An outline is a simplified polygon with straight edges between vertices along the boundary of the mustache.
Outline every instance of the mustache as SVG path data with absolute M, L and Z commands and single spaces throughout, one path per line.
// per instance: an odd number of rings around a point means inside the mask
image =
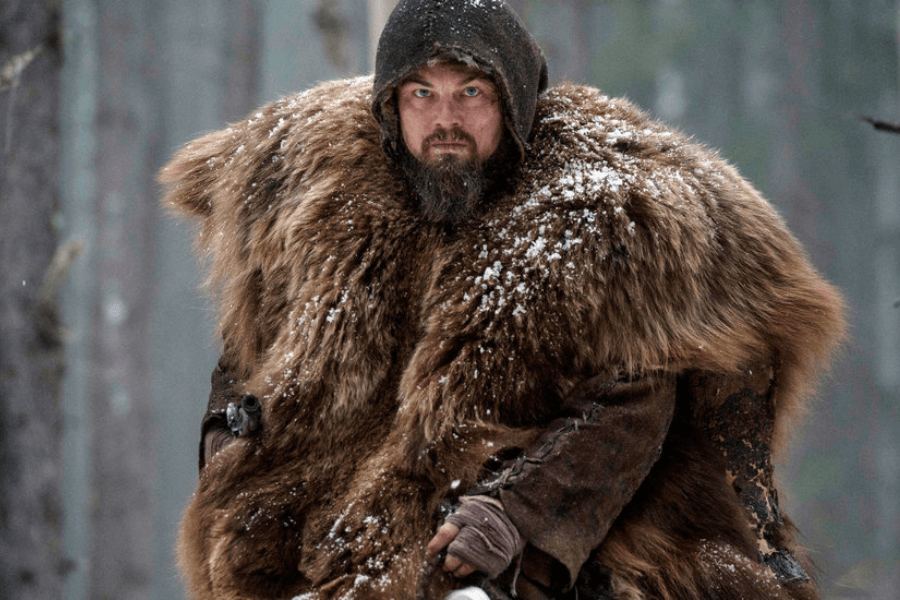
M 477 145 L 473 136 L 472 136 L 458 127 L 454 127 L 449 132 L 446 128 L 441 128 L 425 138 L 422 143 L 422 151 L 426 153 L 434 142 L 443 142 L 447 141 L 460 142 L 464 142 L 470 145 L 477 150 Z

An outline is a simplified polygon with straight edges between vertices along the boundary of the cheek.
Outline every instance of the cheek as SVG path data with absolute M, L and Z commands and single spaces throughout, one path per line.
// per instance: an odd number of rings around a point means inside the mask
M 496 150 L 500 143 L 503 132 L 503 121 L 499 114 L 491 114 L 479 124 L 479 153 L 482 158 L 487 158 Z
M 423 133 L 424 129 L 422 125 L 420 116 L 413 111 L 405 109 L 401 106 L 399 113 L 400 121 L 400 128 L 401 136 L 409 151 L 416 157 L 420 156 L 421 144 L 425 136 Z
M 407 128 L 401 123 L 401 132 L 403 141 L 407 148 L 410 152 L 414 156 L 418 157 L 419 153 L 418 144 L 416 144 L 414 139 L 412 139 L 411 135 Z

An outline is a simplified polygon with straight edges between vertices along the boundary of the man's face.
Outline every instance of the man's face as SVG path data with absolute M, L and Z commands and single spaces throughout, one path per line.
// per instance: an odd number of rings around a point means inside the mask
M 490 78 L 480 71 L 463 65 L 441 63 L 418 70 L 398 87 L 398 107 L 403 140 L 412 155 L 425 164 L 437 164 L 445 157 L 455 157 L 461 161 L 471 163 L 482 162 L 489 158 L 499 146 L 503 133 L 503 121 L 497 88 Z

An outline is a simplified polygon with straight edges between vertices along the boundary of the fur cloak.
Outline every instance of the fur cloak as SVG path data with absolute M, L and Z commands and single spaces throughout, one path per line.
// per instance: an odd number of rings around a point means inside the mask
M 425 222 L 418 213 L 401 172 L 384 154 L 371 110 L 372 78 L 332 82 L 265 106 L 245 121 L 187 144 L 163 171 L 167 204 L 200 220 L 199 249 L 212 255 L 211 281 L 218 296 L 226 363 L 240 390 L 260 397 L 263 408 L 261 433 L 233 441 L 207 463 L 180 530 L 180 561 L 194 598 L 412 598 L 422 579 L 424 548 L 444 514 L 446 501 L 480 482 L 488 459 L 536 440 L 570 389 L 591 377 L 613 380 L 659 371 L 679 378 L 679 406 L 660 459 L 639 489 L 628 491 L 623 511 L 596 552 L 575 562 L 595 564 L 610 598 L 812 598 L 816 592 L 799 566 L 786 577 L 768 557 L 799 557 L 771 482 L 770 447 L 789 432 L 789 423 L 843 331 L 840 296 L 815 271 L 772 207 L 727 163 L 619 99 L 611 99 L 590 88 L 562 84 L 539 98 L 530 146 L 507 194 L 492 200 L 473 221 L 451 230 Z M 438 573 L 428 595 L 439 599 L 455 582 Z M 754 436 L 755 457 L 741 456 L 741 438 Z M 717 519 L 705 538 L 697 521 Z

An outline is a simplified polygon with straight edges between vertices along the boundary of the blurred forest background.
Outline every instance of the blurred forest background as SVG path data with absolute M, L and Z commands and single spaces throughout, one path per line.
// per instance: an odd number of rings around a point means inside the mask
M 199 290 L 203 270 L 191 254 L 191 224 L 175 221 L 159 205 L 155 173 L 180 144 L 241 117 L 257 105 L 328 79 L 370 71 L 375 41 L 393 2 L 389 0 L 1 0 L 0 5 L 0 525 L 0 598 L 183 598 L 172 555 L 177 523 L 196 481 L 198 431 L 218 350 L 209 303 Z M 859 117 L 900 123 L 900 2 L 896 0 L 558 0 L 512 0 L 550 58 L 551 79 L 589 83 L 612 95 L 624 96 L 722 152 L 779 208 L 822 272 L 846 292 L 852 336 L 779 469 L 784 485 L 783 505 L 798 524 L 820 568 L 819 577 L 826 599 L 900 599 L 900 136 Z

